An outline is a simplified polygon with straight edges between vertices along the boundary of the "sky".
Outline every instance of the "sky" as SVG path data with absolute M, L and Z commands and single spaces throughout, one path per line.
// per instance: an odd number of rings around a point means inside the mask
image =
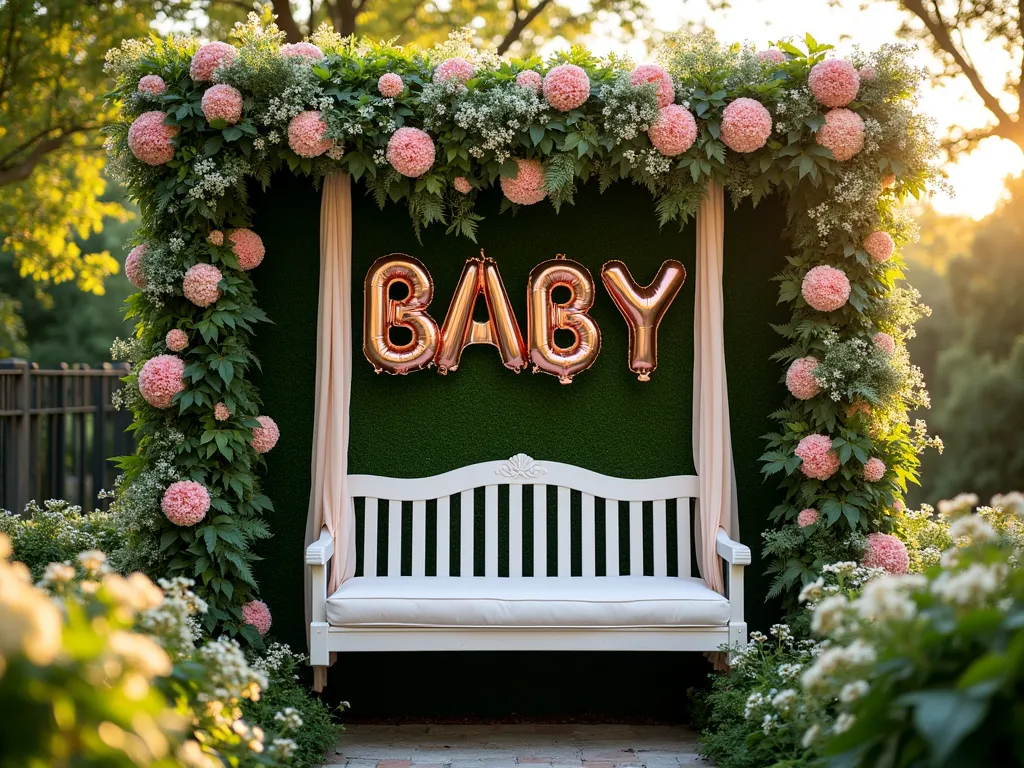
M 859 0 L 845 0 L 841 7 L 833 7 L 825 0 L 793 0 L 790 4 L 769 0 L 732 0 L 730 8 L 711 12 L 703 0 L 647 0 L 655 28 L 671 32 L 683 28 L 687 20 L 706 23 L 723 42 L 750 41 L 763 48 L 770 41 L 785 37 L 803 37 L 809 31 L 818 41 L 836 44 L 839 55 L 857 45 L 867 51 L 896 40 L 896 31 L 905 17 L 894 2 L 876 1 L 861 10 Z M 931 202 L 939 212 L 980 218 L 991 212 L 1005 194 L 1004 177 L 1024 171 L 1024 153 L 1011 142 L 993 138 L 982 143 L 977 149 L 946 168 L 955 195 L 936 194 Z M 943 136 L 952 124 L 967 128 L 986 126 L 990 116 L 963 77 L 942 88 L 925 84 L 921 102 L 922 109 L 936 120 L 938 133 Z M 999 91 L 1011 61 L 998 46 L 967 38 L 968 49 L 992 91 Z M 642 42 L 624 43 L 618 39 L 614 23 L 596 28 L 586 42 L 597 53 L 628 52 L 639 62 L 647 56 Z M 920 66 L 932 68 L 936 63 L 930 52 L 922 48 L 917 56 Z M 1004 106 L 1016 112 L 1016 104 L 1011 100 Z M 794 12 L 780 12 L 788 7 Z

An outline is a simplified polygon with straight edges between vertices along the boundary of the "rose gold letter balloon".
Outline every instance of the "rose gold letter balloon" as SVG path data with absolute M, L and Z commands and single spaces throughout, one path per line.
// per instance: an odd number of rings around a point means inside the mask
M 435 360 L 439 372 L 443 374 L 457 369 L 463 349 L 470 344 L 489 344 L 497 347 L 504 365 L 518 373 L 526 364 L 526 350 L 519 327 L 495 262 L 481 252 L 481 257 L 468 258 L 441 330 L 441 337 Z M 483 292 L 489 316 L 487 322 L 473 321 L 472 316 L 477 296 Z
M 679 261 L 666 260 L 661 266 L 654 280 L 648 286 L 640 286 L 635 282 L 624 263 L 617 261 L 610 261 L 604 264 L 601 271 L 603 283 L 629 326 L 629 366 L 631 371 L 637 374 L 640 381 L 649 381 L 651 375 L 657 366 L 657 332 L 659 324 L 685 281 L 687 271 Z
M 438 334 L 437 324 L 426 310 L 432 298 L 433 286 L 430 275 L 420 261 L 404 254 L 391 254 L 380 258 L 371 265 L 364 282 L 364 299 L 363 352 L 378 374 L 383 370 L 393 374 L 404 374 L 421 369 L 431 363 L 437 346 Z M 389 332 L 392 327 L 402 327 L 411 331 L 411 340 L 403 345 L 391 341 Z M 406 295 L 401 299 L 389 298 L 390 289 L 396 283 L 406 286 Z
M 557 258 L 544 262 L 533 269 L 528 280 L 528 317 L 530 353 L 534 373 L 541 371 L 558 376 L 561 384 L 570 384 L 574 375 L 589 368 L 597 358 L 601 342 L 600 329 L 587 312 L 592 306 L 595 298 L 595 286 L 592 276 L 584 266 L 559 254 Z M 569 330 L 575 337 L 574 343 L 567 349 L 556 345 L 554 337 L 555 330 Z M 552 291 L 559 287 L 569 288 L 570 296 L 566 302 L 556 303 L 552 300 Z

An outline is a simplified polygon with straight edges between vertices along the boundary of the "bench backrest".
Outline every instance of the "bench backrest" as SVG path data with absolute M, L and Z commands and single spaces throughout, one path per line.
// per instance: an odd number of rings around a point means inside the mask
M 695 570 L 692 542 L 693 501 L 698 495 L 697 476 L 676 476 L 646 479 L 618 479 L 559 462 L 537 461 L 522 453 L 504 461 L 483 462 L 427 478 L 394 478 L 354 474 L 347 479 L 355 510 L 357 558 L 356 576 L 520 577 L 641 575 L 654 576 L 690 576 Z

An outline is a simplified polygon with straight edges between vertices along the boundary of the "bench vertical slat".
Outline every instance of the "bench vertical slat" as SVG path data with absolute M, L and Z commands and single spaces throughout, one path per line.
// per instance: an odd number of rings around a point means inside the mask
M 485 490 L 484 530 L 485 542 L 485 564 L 484 575 L 489 577 L 498 575 L 499 556 L 498 549 L 499 536 L 498 511 L 498 485 L 486 485 Z
M 629 501 L 629 574 L 635 576 L 644 576 L 643 563 L 643 501 Z
M 653 541 L 654 563 L 654 576 L 659 577 L 667 576 L 667 531 L 666 500 L 655 500 L 653 504 Z
M 363 572 L 365 577 L 377 577 L 378 510 L 378 499 L 373 497 L 366 497 L 364 507 L 364 565 Z
M 387 573 L 388 577 L 398 577 L 402 576 L 401 567 L 401 553 L 402 543 L 401 539 L 402 525 L 402 502 L 398 500 L 390 500 L 388 504 L 388 550 Z
M 571 575 L 571 492 L 569 488 L 560 486 L 557 492 L 557 576 L 566 577 Z
M 522 563 L 523 539 L 522 503 L 525 486 L 517 485 L 509 485 L 509 577 L 514 578 L 522 577 L 523 573 Z
M 691 500 L 685 497 L 677 498 L 677 507 L 678 569 L 679 576 L 691 577 L 691 555 L 690 534 Z
M 450 577 L 450 496 L 444 496 L 437 499 L 436 532 L 437 562 L 437 577 Z
M 474 488 L 461 492 L 461 512 L 460 529 L 461 533 L 460 544 L 460 569 L 459 576 L 464 577 L 474 577 L 474 547 L 473 543 L 474 525 L 474 499 L 475 493 Z
M 412 535 L 412 568 L 411 575 L 415 577 L 425 577 L 426 549 L 426 500 L 418 500 L 413 502 Z
M 595 500 L 593 494 L 581 493 L 581 504 L 582 514 L 581 527 L 582 577 L 594 577 L 596 573 L 595 559 L 596 555 L 595 510 Z
M 619 545 L 619 532 L 618 528 L 619 514 L 618 500 L 606 499 L 605 504 L 606 526 L 606 576 L 620 576 Z
M 547 564 L 547 491 L 546 485 L 533 485 L 534 499 L 534 528 L 533 532 L 534 544 L 534 562 L 533 573 L 535 577 L 543 577 L 548 575 Z

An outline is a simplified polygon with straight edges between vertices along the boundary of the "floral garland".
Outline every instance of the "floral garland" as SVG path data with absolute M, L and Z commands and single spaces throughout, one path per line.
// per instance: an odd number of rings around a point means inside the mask
M 791 395 L 775 416 L 782 429 L 769 437 L 763 472 L 781 476 L 787 500 L 771 513 L 779 527 L 766 535 L 776 593 L 814 577 L 822 564 L 863 555 L 869 533 L 888 532 L 927 439 L 923 424 L 909 426 L 906 412 L 927 400 L 903 344 L 922 308 L 914 291 L 896 284 L 902 277 L 896 246 L 914 234 L 898 203 L 935 180 L 934 145 L 925 120 L 915 112 L 916 71 L 900 46 L 828 60 L 829 47 L 806 37 L 806 51 L 786 42 L 767 50 L 721 45 L 708 35 L 671 37 L 659 50 L 656 65 L 596 58 L 582 48 L 541 59 L 501 61 L 490 51 L 474 50 L 468 29 L 426 53 L 340 37 L 323 27 L 308 42 L 285 45 L 266 8 L 235 28 L 231 44 L 179 38 L 127 41 L 106 60 L 125 121 L 110 130 L 112 166 L 142 207 L 143 224 L 125 270 L 141 292 L 129 299 L 129 315 L 139 318 L 137 337 L 114 351 L 137 365 L 124 399 L 135 412 L 140 454 L 126 459 L 116 507 L 139 565 L 197 578 L 213 624 L 254 636 L 270 619 L 255 603 L 249 544 L 269 534 L 260 517 L 271 503 L 260 491 L 256 471 L 279 435 L 248 379 L 252 326 L 266 318 L 254 304 L 248 274 L 265 257 L 262 241 L 252 230 L 244 180 L 253 176 L 265 185 L 282 166 L 316 179 L 339 170 L 363 181 L 378 203 L 405 201 L 415 230 L 436 223 L 472 239 L 480 216 L 473 210 L 478 191 L 500 184 L 506 210 L 548 199 L 556 208 L 573 199 L 577 181 L 633 181 L 650 190 L 660 222 L 684 221 L 697 210 L 709 179 L 723 181 L 735 201 L 786 191 L 794 250 L 778 280 L 793 320 L 778 329 L 789 345 L 776 353 Z

